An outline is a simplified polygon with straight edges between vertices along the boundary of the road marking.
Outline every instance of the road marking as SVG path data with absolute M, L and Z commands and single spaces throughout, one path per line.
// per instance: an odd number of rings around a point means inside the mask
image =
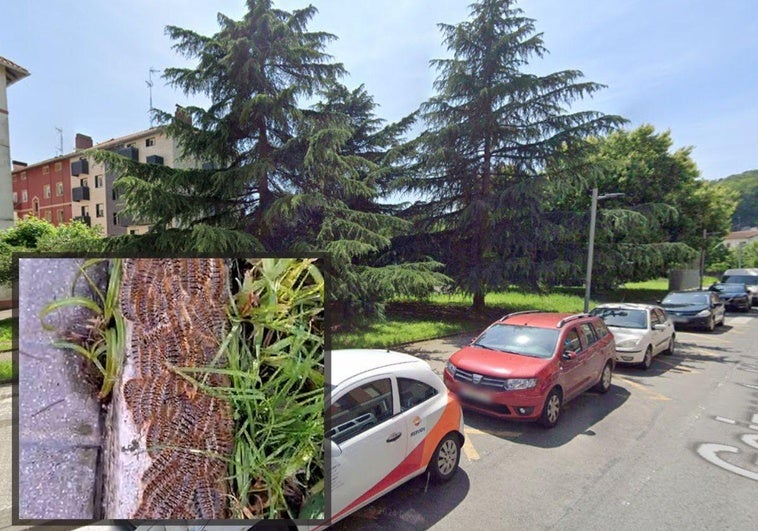
M 476 449 L 474 448 L 470 437 L 466 437 L 464 444 L 462 448 L 464 453 L 469 461 L 476 461 L 480 459 L 480 457 Z
M 523 432 L 506 431 L 498 430 L 489 430 L 485 431 L 474 428 L 468 428 L 468 427 L 464 429 L 466 434 L 487 434 L 505 438 L 512 437 L 519 437 Z
M 750 323 L 753 319 L 749 317 L 732 317 L 734 318 L 730 318 L 729 323 L 731 325 L 737 324 L 738 325 L 742 325 Z
M 725 461 L 718 456 L 718 453 L 723 452 L 735 453 L 740 454 L 739 449 L 731 446 L 711 443 L 706 443 L 700 445 L 697 449 L 697 453 L 702 457 L 711 463 L 716 465 L 726 470 L 750 479 L 758 481 L 758 473 L 748 470 L 742 468 Z
M 631 386 L 635 388 L 645 392 L 649 394 L 651 399 L 654 400 L 667 401 L 672 400 L 666 396 L 656 392 L 649 389 L 645 386 L 641 384 L 628 380 L 617 375 L 614 375 L 616 379 L 626 383 Z
M 729 424 L 733 424 L 732 425 L 736 424 L 736 421 L 728 418 L 717 416 L 716 415 L 715 420 Z

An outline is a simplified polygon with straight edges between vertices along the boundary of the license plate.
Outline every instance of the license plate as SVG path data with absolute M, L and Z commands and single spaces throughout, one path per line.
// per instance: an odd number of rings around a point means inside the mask
M 459 394 L 463 397 L 482 402 L 486 402 L 488 403 L 492 401 L 491 395 L 486 392 L 468 388 L 464 387 L 459 389 Z

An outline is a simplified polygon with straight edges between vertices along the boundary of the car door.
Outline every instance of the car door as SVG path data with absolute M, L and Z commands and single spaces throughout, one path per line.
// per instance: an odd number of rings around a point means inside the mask
M 331 462 L 332 484 L 331 489 L 332 517 L 365 503 L 391 488 L 404 478 L 396 472 L 407 456 L 408 434 L 404 421 L 395 414 L 397 406 L 397 385 L 393 375 L 386 375 L 351 385 L 346 391 L 335 397 L 329 408 L 329 428 L 328 437 L 332 441 Z
M 569 360 L 561 356 L 560 366 L 561 376 L 561 382 L 564 389 L 564 401 L 568 400 L 580 392 L 583 376 L 583 367 L 585 362 L 585 358 L 581 341 L 578 329 L 573 326 L 565 332 L 563 343 L 563 352 L 571 352 L 576 355 Z
M 580 390 L 584 390 L 598 381 L 601 372 L 604 364 L 604 358 L 601 351 L 601 346 L 598 342 L 598 338 L 593 328 L 590 323 L 584 323 L 578 326 L 583 347 L 582 355 L 585 361 L 581 367 L 582 373 L 580 383 Z
M 652 341 L 654 354 L 660 353 L 668 348 L 669 340 L 673 332 L 673 325 L 663 312 L 660 310 L 654 308 L 650 310 L 650 316 L 649 320 L 651 331 L 650 330 Z M 657 329 L 655 325 L 662 325 L 662 329 Z

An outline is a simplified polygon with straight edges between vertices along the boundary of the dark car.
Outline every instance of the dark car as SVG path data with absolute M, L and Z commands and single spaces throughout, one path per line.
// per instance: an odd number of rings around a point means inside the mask
M 749 312 L 751 308 L 752 295 L 745 284 L 739 283 L 716 283 L 709 287 L 709 290 L 717 293 L 719 297 L 728 309 L 732 309 L 744 312 Z
M 715 291 L 677 291 L 668 293 L 660 303 L 673 322 L 675 326 L 688 326 L 702 328 L 712 332 L 717 325 L 723 325 L 725 317 L 725 306 Z

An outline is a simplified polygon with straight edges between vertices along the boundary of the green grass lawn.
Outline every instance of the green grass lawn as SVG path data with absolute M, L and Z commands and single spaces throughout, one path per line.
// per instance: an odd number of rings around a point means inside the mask
M 6 361 L 0 360 L 0 383 L 4 383 L 10 381 L 12 378 L 12 361 Z
M 5 319 L 0 321 L 0 352 L 8 351 L 12 349 L 12 319 Z
M 485 301 L 488 311 L 476 316 L 470 310 L 472 297 L 459 294 L 435 294 L 427 300 L 422 302 L 405 299 L 394 301 L 388 305 L 386 320 L 355 329 L 337 331 L 332 334 L 332 348 L 382 348 L 470 331 L 474 336 L 490 323 L 505 313 L 528 310 L 575 313 L 583 311 L 584 303 L 584 287 L 558 287 L 548 294 L 529 293 L 518 291 L 499 292 L 487 294 Z M 590 308 L 604 302 L 622 302 L 655 303 L 663 298 L 668 291 L 668 279 L 663 278 L 644 282 L 629 283 L 615 290 L 593 293 L 590 303 Z M 705 277 L 703 281 L 705 287 L 717 281 L 716 277 Z

